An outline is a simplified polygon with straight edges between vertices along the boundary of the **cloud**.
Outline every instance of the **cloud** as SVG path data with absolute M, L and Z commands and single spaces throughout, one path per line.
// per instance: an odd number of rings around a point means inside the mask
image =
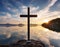
M 43 21 L 45 19 L 46 19 L 50 20 L 55 18 L 60 17 L 59 14 L 60 16 L 60 12 L 58 11 L 50 11 L 50 8 L 58 1 L 56 0 L 48 0 L 50 1 L 48 5 L 43 9 L 37 12 L 38 18 L 38 20 Z
M 48 8 L 52 7 L 58 0 L 49 0 L 51 1 L 49 5 L 48 4 Z
M 49 0 L 51 1 L 44 9 L 40 10 L 37 14 L 43 16 L 47 16 L 45 15 L 50 13 L 50 10 L 49 12 L 50 7 L 51 7 L 55 4 L 57 0 Z
M 20 16 L 19 15 L 15 15 L 14 14 L 14 18 L 13 15 L 12 15 L 8 13 L 7 12 L 5 16 L 0 16 L 0 24 L 3 23 L 19 23 L 17 19 L 19 18 L 16 16 Z M 16 17 L 16 18 L 15 19 L 15 17 Z
M 58 1 L 56 0 L 50 0 L 50 3 L 41 11 L 45 12 L 49 12 L 50 7 L 51 7 Z
M 60 11 L 60 3 L 58 3 L 57 6 L 56 6 L 58 11 Z
M 54 11 L 54 12 L 50 11 L 50 8 L 57 2 L 57 0 L 49 0 L 49 2 L 47 6 L 46 5 L 44 9 L 39 10 L 39 6 L 36 7 L 32 5 L 30 6 L 30 12 L 31 12 L 31 14 L 37 14 L 38 17 L 37 18 L 31 18 L 31 23 L 36 23 L 35 21 L 37 21 L 37 23 L 39 23 L 40 24 L 41 22 L 43 22 L 44 19 L 47 19 L 50 20 L 54 18 L 60 17 L 59 15 L 60 15 L 60 12 L 59 11 Z M 21 5 L 21 6 L 19 6 L 19 9 L 15 8 L 15 9 L 12 9 L 13 8 L 7 7 L 8 8 L 8 10 L 11 10 L 12 12 L 14 12 L 13 16 L 12 14 L 8 13 L 5 14 L 8 15 L 8 16 L 4 16 L 1 18 L 0 19 L 4 19 L 4 20 L 2 20 L 1 24 L 3 21 L 8 21 L 9 22 L 10 21 L 10 23 L 19 23 L 20 22 L 20 23 L 27 23 L 27 19 L 26 18 L 22 18 L 20 17 L 20 14 L 27 14 L 27 8 L 29 6 Z M 7 19 L 9 19 L 9 21 Z M 9 16 L 9 15 L 11 15 Z M 4 18 L 4 17 L 6 17 Z M 13 21 L 15 21 L 13 22 Z M 6 19 L 6 20 L 5 20 Z
M 45 19 L 46 17 L 48 18 L 48 17 L 52 17 L 57 15 L 59 15 L 60 12 L 56 11 L 54 12 L 49 11 L 50 7 L 52 7 L 57 2 L 57 0 L 49 0 L 49 4 L 44 9 L 41 10 L 39 10 L 39 6 L 36 7 L 32 5 L 30 6 L 30 12 L 31 12 L 31 14 L 37 14 L 38 15 L 38 18 L 35 18 L 35 20 L 34 19 L 31 19 L 31 21 L 33 23 L 33 22 L 36 23 L 35 21 L 37 21 L 38 24 L 40 22 L 40 20 L 42 18 L 42 19 Z M 19 20 L 20 22 L 24 22 L 25 23 L 27 22 L 26 19 L 25 20 L 23 20 L 24 18 L 22 18 L 20 17 L 20 14 L 27 14 L 27 6 L 25 6 L 23 5 L 19 7 L 19 9 L 12 9 L 11 7 L 7 7 L 8 10 L 14 12 L 14 14 L 12 15 L 10 13 L 6 13 L 7 16 L 4 16 L 0 18 L 0 19 L 4 19 L 4 20 L 2 20 L 2 22 L 1 23 L 4 21 L 8 21 L 9 22 L 10 21 L 10 22 L 13 22 L 13 23 L 19 23 Z M 9 3 L 10 6 L 13 6 Z M 9 19 L 9 21 L 7 19 Z M 15 22 L 13 22 L 14 20 Z M 21 10 L 19 11 L 19 10 Z M 40 17 L 42 17 L 40 18 Z M 8 3 L 8 2 L 7 2 Z

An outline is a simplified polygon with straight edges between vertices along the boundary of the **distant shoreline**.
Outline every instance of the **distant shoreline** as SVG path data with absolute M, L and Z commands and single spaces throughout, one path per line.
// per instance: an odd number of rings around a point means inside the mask
M 26 25 L 24 24 L 12 24 L 6 23 L 8 24 L 0 24 L 0 27 L 6 27 L 17 26 L 22 27 Z M 38 26 L 38 24 L 30 24 L 31 28 L 32 27 Z

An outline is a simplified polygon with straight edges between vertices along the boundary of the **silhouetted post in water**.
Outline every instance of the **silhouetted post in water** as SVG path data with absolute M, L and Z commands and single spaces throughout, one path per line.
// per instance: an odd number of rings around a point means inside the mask
M 30 41 L 30 17 L 37 17 L 37 15 L 30 15 L 30 8 L 28 6 L 28 15 L 20 15 L 20 17 L 27 17 L 28 19 L 28 26 L 27 24 L 28 28 L 28 41 Z

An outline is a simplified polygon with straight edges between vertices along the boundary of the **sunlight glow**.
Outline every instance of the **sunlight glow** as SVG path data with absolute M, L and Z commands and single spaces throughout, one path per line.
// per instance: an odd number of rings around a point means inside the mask
M 49 29 L 45 29 L 46 32 L 50 30 Z
M 47 19 L 42 22 L 48 23 L 50 21 Z

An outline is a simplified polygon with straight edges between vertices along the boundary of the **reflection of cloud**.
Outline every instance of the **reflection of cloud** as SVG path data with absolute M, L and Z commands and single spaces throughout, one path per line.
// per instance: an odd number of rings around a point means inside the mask
M 60 47 L 60 39 L 50 39 L 50 43 L 53 45 L 55 46 L 53 47 Z
M 0 44 L 6 44 L 15 43 L 19 40 L 26 39 L 26 35 L 25 37 L 24 32 L 19 32 L 21 33 L 15 32 L 9 33 L 9 35 L 6 31 L 6 33 L 7 34 L 3 35 L 7 37 L 4 39 L 2 38 L 4 38 L 2 34 L 2 37 L 0 37 L 1 39 L 0 40 Z M 33 37 L 34 39 L 42 41 L 42 43 L 44 43 L 46 47 L 50 46 L 51 47 L 52 47 L 50 44 L 49 40 L 47 38 L 43 37 L 40 36 L 40 38 L 34 35 L 32 35 L 32 39 Z M 37 34 L 36 33 L 36 35 L 37 35 Z
M 6 29 L 3 28 L 4 30 L 3 31 L 1 31 L 2 29 L 0 29 L 0 32 L 2 35 L 1 35 L 1 37 L 0 37 L 1 39 L 0 39 L 0 44 L 3 44 L 4 43 L 4 44 L 14 43 L 17 42 L 18 40 L 21 40 L 21 39 L 26 39 L 26 34 L 27 32 L 26 31 L 20 31 L 18 32 L 18 31 L 14 31 L 14 30 L 10 31 L 11 30 L 9 27 L 8 31 Z M 55 45 L 54 43 L 55 43 L 55 41 L 52 40 L 52 39 L 59 39 L 60 35 L 57 35 L 58 33 L 55 32 L 55 33 L 53 32 L 52 33 L 47 31 L 46 33 L 44 31 L 41 31 L 40 30 L 35 32 L 35 31 L 31 31 L 31 39 L 39 40 L 42 41 L 46 45 L 46 47 L 53 47 L 52 45 Z M 56 42 L 56 45 L 58 46 L 58 42 Z M 35 28 L 34 29 L 35 30 Z M 42 35 L 42 34 L 44 34 Z M 52 37 L 52 36 L 54 36 Z M 2 42 L 4 42 L 2 43 Z M 51 45 L 51 44 L 53 44 Z M 12 27 L 11 27 L 12 28 Z M 15 28 L 16 29 L 16 28 Z M 6 31 L 5 30 L 6 30 Z M 1 33 L 2 32 L 2 33 Z M 36 33 L 37 32 L 37 33 Z M 40 33 L 41 32 L 41 33 Z M 42 32 L 43 32 L 43 33 Z M 39 34 L 40 33 L 40 34 Z M 41 33 L 42 33 L 42 34 Z M 53 42 L 52 42 L 53 41 Z M 51 43 L 50 42 L 51 42 Z M 54 42 L 54 43 L 53 42 Z M 59 44 L 60 44 L 60 43 Z
M 33 35 L 32 34 L 32 39 L 39 40 L 47 47 L 53 47 L 50 43 L 49 39 L 43 36 L 38 36 L 40 37 Z M 36 33 L 36 35 L 37 35 L 37 34 Z
M 13 32 L 8 34 L 6 31 L 6 34 L 1 34 L 0 37 L 0 44 L 8 44 L 17 42 L 19 40 L 27 38 L 26 37 L 24 34 L 23 36 L 21 32 L 20 34 L 17 32 Z

